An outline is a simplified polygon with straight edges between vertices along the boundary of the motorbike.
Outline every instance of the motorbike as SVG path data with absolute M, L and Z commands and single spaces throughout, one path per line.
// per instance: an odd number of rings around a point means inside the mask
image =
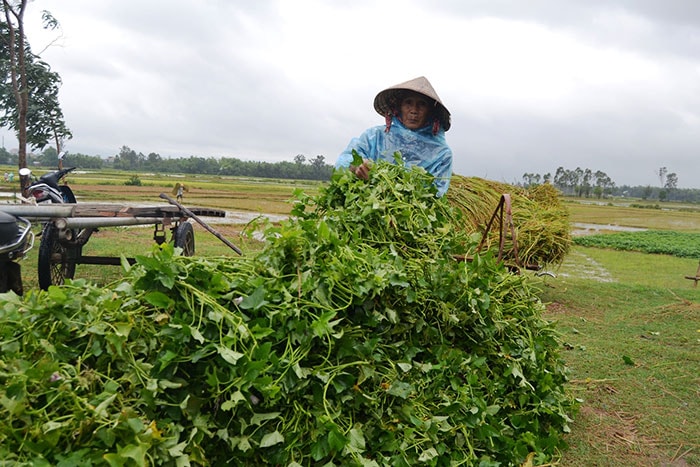
M 94 229 L 83 229 L 79 231 L 72 229 L 59 230 L 53 222 L 46 222 L 43 227 L 41 233 L 41 241 L 39 247 L 37 268 L 39 287 L 45 290 L 51 285 L 63 285 L 65 277 L 71 279 L 75 276 L 76 259 L 82 255 L 82 247 L 85 243 Z M 26 191 L 27 199 L 36 204 L 55 203 L 63 204 L 77 202 L 74 194 L 69 186 L 62 182 L 66 175 L 73 171 L 77 167 L 70 167 L 59 169 L 42 175 L 37 179 L 32 180 Z M 31 170 L 24 168 L 19 171 L 20 175 L 31 177 Z
M 32 181 L 27 189 L 27 194 L 32 197 L 38 203 L 52 202 L 53 203 L 76 203 L 76 199 L 70 187 L 66 184 L 59 185 L 66 175 L 76 169 L 76 167 L 71 167 L 67 168 L 63 168 L 48 173 L 41 176 L 36 180 Z M 27 168 L 23 168 L 19 170 L 20 175 L 31 177 L 31 170 Z
M 22 217 L 16 217 L 10 214 L 0 211 L 0 293 L 4 293 L 12 291 L 19 295 L 23 295 L 23 286 L 21 272 L 21 267 L 19 262 L 33 246 L 34 240 L 34 235 L 31 229 L 31 223 L 26 219 Z

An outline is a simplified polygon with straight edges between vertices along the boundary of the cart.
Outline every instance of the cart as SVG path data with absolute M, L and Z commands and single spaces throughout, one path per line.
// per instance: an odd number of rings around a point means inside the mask
M 189 219 L 195 220 L 240 254 L 240 250 L 223 238 L 198 217 L 225 217 L 225 211 L 208 208 L 186 208 L 166 195 L 161 194 L 161 198 L 169 200 L 170 205 L 147 206 L 132 206 L 121 204 L 84 203 L 3 205 L 2 210 L 10 214 L 38 222 L 44 222 L 38 252 L 38 280 L 40 288 L 46 289 L 51 285 L 59 285 L 74 277 L 76 265 L 81 264 L 104 265 L 121 265 L 121 258 L 117 257 L 83 255 L 82 250 L 89 240 L 92 234 L 102 227 L 154 225 L 153 238 L 158 245 L 167 241 L 167 230 L 171 230 L 171 240 L 175 247 L 181 248 L 184 256 L 192 256 L 195 252 L 195 240 L 193 227 Z M 131 265 L 135 262 L 134 258 L 125 258 Z
M 498 204 L 486 226 L 476 252 L 480 253 L 486 246 L 489 233 L 496 219 L 498 219 L 499 225 L 499 240 L 497 260 L 503 263 L 511 272 L 518 273 L 524 268 L 528 270 L 537 271 L 541 271 L 541 266 L 537 264 L 523 264 L 519 257 L 518 248 L 517 236 L 513 220 L 510 194 L 502 194 Z M 505 254 L 506 240 L 509 234 L 512 245 L 512 253 L 513 257 L 506 261 Z M 474 257 L 463 255 L 455 255 L 454 258 L 460 261 L 472 261 Z M 541 273 L 550 275 L 552 273 Z

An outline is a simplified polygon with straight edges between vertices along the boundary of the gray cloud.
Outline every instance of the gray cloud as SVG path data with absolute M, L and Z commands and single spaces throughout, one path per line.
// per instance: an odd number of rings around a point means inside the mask
M 373 95 L 385 87 L 423 74 L 428 77 L 452 113 L 453 126 L 446 136 L 455 153 L 455 172 L 510 182 L 520 181 L 523 172 L 554 173 L 558 167 L 603 170 L 618 184 L 657 184 L 655 173 L 661 165 L 679 174 L 679 186 L 698 186 L 691 176 L 697 170 L 694 156 L 700 136 L 700 3 L 694 1 L 456 0 L 431 3 L 403 0 L 343 2 L 328 0 L 272 1 L 116 0 L 88 1 L 37 0 L 29 5 L 28 18 L 38 18 L 41 9 L 50 10 L 62 24 L 64 37 L 42 55 L 64 79 L 60 102 L 74 137 L 67 150 L 105 156 L 117 154 L 123 144 L 143 153 L 157 152 L 164 156 L 221 156 L 260 160 L 292 160 L 295 154 L 324 155 L 330 163 L 353 136 L 382 121 L 372 108 Z M 35 51 L 53 38 L 35 24 L 28 31 Z

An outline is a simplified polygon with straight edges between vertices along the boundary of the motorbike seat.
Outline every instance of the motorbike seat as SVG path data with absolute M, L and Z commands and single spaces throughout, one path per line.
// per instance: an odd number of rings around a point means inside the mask
M 20 232 L 17 220 L 14 216 L 0 210 L 0 245 L 4 244 L 8 244 L 16 241 L 18 236 Z

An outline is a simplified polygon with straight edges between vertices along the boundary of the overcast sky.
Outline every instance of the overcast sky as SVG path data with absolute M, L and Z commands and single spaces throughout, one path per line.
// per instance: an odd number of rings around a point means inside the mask
M 520 182 L 524 173 L 554 174 L 558 167 L 605 171 L 617 185 L 659 185 L 659 167 L 678 175 L 678 187 L 700 187 L 700 0 L 475 0 L 428 1 L 399 0 L 33 0 L 25 14 L 28 38 L 35 54 L 51 44 L 41 55 L 64 80 L 59 97 L 66 121 L 74 136 L 65 147 L 69 152 L 105 156 L 116 155 L 123 145 L 146 155 L 154 151 L 164 157 L 234 157 L 246 160 L 291 161 L 299 153 L 311 158 L 321 154 L 332 164 L 353 136 L 384 121 L 372 108 L 373 97 L 384 88 L 422 75 L 427 77 L 452 115 L 452 128 L 445 134 L 455 156 L 454 172 L 510 183 Z M 41 10 L 49 10 L 61 24 L 60 33 L 41 30 Z M 16 138 L 4 132 L 5 147 L 16 148 Z

